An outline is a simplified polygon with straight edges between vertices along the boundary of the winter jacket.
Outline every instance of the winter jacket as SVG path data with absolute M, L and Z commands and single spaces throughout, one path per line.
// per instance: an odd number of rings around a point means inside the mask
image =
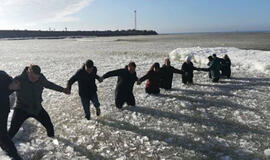
M 159 90 L 160 86 L 161 77 L 161 73 L 160 71 L 156 72 L 152 70 L 149 70 L 147 74 L 139 79 L 140 82 L 142 82 L 146 80 L 147 80 L 146 84 L 146 88 L 148 88 L 152 90 Z
M 0 106 L 1 112 L 5 111 L 9 111 L 10 109 L 9 104 L 10 106 L 9 97 L 9 96 L 12 92 L 8 90 L 8 87 L 9 85 L 12 81 L 12 77 L 11 77 L 5 72 L 0 70 Z
M 27 73 L 28 67 L 26 67 L 21 75 L 20 75 L 14 78 L 20 82 L 20 89 L 16 91 L 17 96 L 16 107 L 14 108 L 19 108 L 29 113 L 36 115 L 38 115 L 42 108 L 41 104 L 43 100 L 42 97 L 43 89 L 46 88 L 60 92 L 63 92 L 64 88 L 53 83 L 47 80 L 45 76 L 42 73 L 38 81 L 34 82 L 34 83 L 29 80 Z
M 231 75 L 231 63 L 230 59 L 224 59 L 221 64 L 221 68 L 222 74 L 223 76 L 227 76 L 229 78 Z
M 84 66 L 76 72 L 76 74 L 71 77 L 68 82 L 68 88 L 71 89 L 72 84 L 78 81 L 79 91 L 79 95 L 82 97 L 91 98 L 93 94 L 95 94 L 97 90 L 97 86 L 96 85 L 95 80 L 101 78 L 95 73 L 97 73 L 97 69 L 98 68 L 94 67 L 92 72 L 90 73 L 89 73 L 85 70 Z
M 212 79 L 215 79 L 220 78 L 220 70 L 221 66 L 219 58 L 214 58 L 209 64 L 209 68 L 203 68 L 200 70 L 206 71 L 210 71 Z
M 179 70 L 171 66 L 169 66 L 163 65 L 160 70 L 161 74 L 161 78 L 160 87 L 166 89 L 171 89 L 172 85 L 173 73 L 183 74 L 184 72 L 181 70 Z
M 138 79 L 136 73 L 130 73 L 127 68 L 121 69 L 120 69 L 108 72 L 105 74 L 103 76 L 104 79 L 107 78 L 115 76 L 118 76 L 117 84 L 116 86 L 115 93 L 116 99 L 118 98 L 125 97 L 132 94 L 133 96 L 133 90 L 134 84 Z
M 194 67 L 192 62 L 186 63 L 188 62 L 184 62 L 182 65 L 182 66 L 181 70 L 185 73 L 182 74 L 182 79 L 183 83 L 186 83 L 188 81 L 189 83 L 193 83 L 193 72 L 194 70 L 198 70 L 198 68 Z

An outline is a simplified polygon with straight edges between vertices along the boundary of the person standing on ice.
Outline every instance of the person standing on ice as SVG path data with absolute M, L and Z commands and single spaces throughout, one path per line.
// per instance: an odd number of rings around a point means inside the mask
M 144 81 L 147 80 L 145 90 L 146 93 L 151 94 L 159 94 L 160 92 L 160 88 L 159 90 L 160 86 L 161 76 L 160 67 L 159 63 L 154 63 L 151 67 L 149 71 L 148 70 L 147 74 L 140 78 L 138 84 L 139 84 Z
M 8 116 L 10 111 L 10 104 L 9 95 L 15 90 L 19 89 L 19 83 L 15 81 L 13 81 L 12 77 L 9 76 L 6 72 L 2 71 L 0 71 L 0 117 L 0 146 L 7 154 L 9 156 L 13 159 L 16 160 L 20 160 L 22 159 L 19 155 L 15 146 L 8 134 L 7 127 Z
M 231 74 L 231 61 L 228 55 L 226 53 L 223 58 L 223 61 L 221 63 L 221 75 L 223 76 L 227 76 L 225 77 L 230 78 Z
M 213 59 L 213 57 L 212 56 L 208 56 L 209 63 L 208 61 L 207 65 L 210 66 Z M 209 78 L 212 79 L 211 72 L 209 70 Z
M 115 103 L 116 107 L 120 109 L 123 107 L 124 103 L 127 103 L 128 105 L 135 106 L 135 99 L 133 93 L 133 91 L 134 83 L 138 80 L 136 72 L 136 66 L 135 62 L 130 62 L 125 68 L 121 69 L 115 70 L 108 72 L 102 76 L 103 79 L 110 78 L 108 77 L 118 76 L 118 79 L 115 91 Z
M 181 74 L 185 73 L 181 70 L 179 70 L 170 65 L 170 61 L 169 58 L 166 58 L 164 64 L 161 68 L 160 70 L 161 72 L 161 81 L 160 88 L 162 88 L 168 90 L 172 88 L 172 84 L 173 74 L 176 73 Z
M 200 68 L 200 70 L 210 72 L 212 80 L 212 82 L 216 83 L 217 82 L 218 82 L 220 78 L 220 74 L 221 62 L 218 57 L 214 56 L 213 57 L 212 55 L 213 59 L 209 64 L 209 67 L 207 68 Z
M 54 128 L 50 118 L 48 114 L 45 110 L 41 104 L 43 100 L 42 97 L 43 89 L 46 88 L 60 92 L 64 92 L 66 94 L 70 94 L 70 91 L 67 89 L 57 85 L 47 80 L 45 76 L 41 72 L 41 68 L 37 65 L 31 65 L 25 68 L 22 74 L 14 78 L 14 79 L 19 81 L 20 85 L 19 84 L 20 89 L 16 91 L 17 97 L 16 105 L 14 111 L 11 122 L 11 125 L 8 132 L 10 139 L 14 137 L 25 120 L 31 117 L 35 119 L 41 123 L 45 127 L 47 131 L 47 135 L 50 137 L 54 137 Z
M 100 81 L 98 82 L 102 82 L 102 78 L 97 75 L 97 69 L 94 65 L 93 61 L 91 60 L 87 60 L 85 64 L 82 67 L 82 68 L 77 71 L 76 74 L 71 77 L 68 81 L 67 88 L 71 90 L 71 85 L 77 81 L 78 81 L 79 90 L 79 94 L 84 111 L 86 120 L 87 118 L 89 121 L 91 117 L 90 108 L 90 101 L 92 102 L 96 109 L 96 115 L 99 116 L 101 112 L 100 109 L 100 104 L 98 98 L 97 91 L 97 87 L 95 81 L 96 79 Z
M 187 56 L 183 64 L 182 63 L 182 67 L 181 69 L 184 73 L 182 75 L 182 83 L 187 84 L 193 84 L 193 71 L 195 70 L 199 70 L 198 68 L 194 67 L 192 62 L 191 61 L 191 57 L 189 56 Z

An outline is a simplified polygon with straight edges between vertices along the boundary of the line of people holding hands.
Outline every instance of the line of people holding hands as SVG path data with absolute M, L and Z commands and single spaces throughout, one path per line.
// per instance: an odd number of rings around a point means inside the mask
M 26 119 L 31 117 L 37 120 L 46 128 L 47 134 L 50 137 L 54 137 L 54 128 L 49 115 L 42 105 L 42 97 L 43 89 L 45 88 L 60 92 L 67 94 L 71 94 L 72 85 L 76 82 L 78 82 L 79 94 L 85 115 L 86 120 L 91 120 L 90 107 L 91 101 L 96 109 L 96 114 L 98 117 L 101 113 L 97 92 L 97 88 L 95 80 L 102 82 L 108 78 L 117 76 L 118 78 L 115 93 L 115 106 L 120 109 L 121 109 L 126 102 L 129 106 L 136 106 L 135 98 L 133 94 L 133 89 L 135 82 L 139 85 L 143 82 L 147 80 L 145 88 L 145 92 L 149 94 L 160 94 L 160 88 L 167 90 L 172 88 L 173 73 L 182 74 L 182 82 L 185 84 L 193 84 L 193 71 L 196 70 L 209 72 L 209 76 L 213 82 L 218 82 L 220 75 L 220 69 L 223 75 L 229 78 L 231 73 L 230 67 L 231 63 L 229 57 L 225 55 L 224 59 L 219 58 L 214 55 L 208 57 L 209 61 L 208 68 L 196 68 L 191 61 L 191 57 L 187 57 L 184 62 L 181 69 L 177 69 L 170 65 L 170 59 L 165 59 L 164 65 L 160 67 L 159 63 L 154 63 L 146 74 L 142 77 L 138 79 L 136 72 L 136 66 L 135 62 L 131 62 L 123 68 L 107 72 L 101 77 L 97 75 L 97 69 L 92 60 L 87 60 L 79 70 L 68 80 L 66 89 L 46 79 L 46 77 L 42 74 L 41 69 L 38 65 L 31 65 L 26 67 L 21 74 L 13 79 L 6 73 L 4 71 L 0 71 L 0 103 L 1 107 L 0 134 L 0 146 L 9 156 L 16 160 L 20 160 L 21 158 L 17 152 L 14 144 L 11 139 L 15 136 Z M 7 130 L 7 118 L 10 111 L 9 100 L 9 96 L 14 90 L 16 93 L 17 99 L 9 130 Z

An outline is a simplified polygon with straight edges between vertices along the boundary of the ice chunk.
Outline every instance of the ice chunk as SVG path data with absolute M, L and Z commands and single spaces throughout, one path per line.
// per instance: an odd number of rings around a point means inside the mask
M 59 144 L 58 140 L 56 139 L 54 139 L 53 142 L 54 145 L 58 146 Z
M 265 156 L 270 156 L 270 149 L 265 149 L 264 152 Z

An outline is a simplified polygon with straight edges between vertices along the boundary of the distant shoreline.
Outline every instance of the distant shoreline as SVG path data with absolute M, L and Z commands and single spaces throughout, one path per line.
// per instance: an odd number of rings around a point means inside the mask
M 119 36 L 125 36 L 144 35 L 157 35 L 159 34 L 155 31 L 151 30 L 126 30 L 106 31 L 45 31 L 25 30 L 0 30 L 0 39 L 12 39 L 16 40 L 35 39 L 55 39 L 74 38 L 94 37 L 100 37 Z

